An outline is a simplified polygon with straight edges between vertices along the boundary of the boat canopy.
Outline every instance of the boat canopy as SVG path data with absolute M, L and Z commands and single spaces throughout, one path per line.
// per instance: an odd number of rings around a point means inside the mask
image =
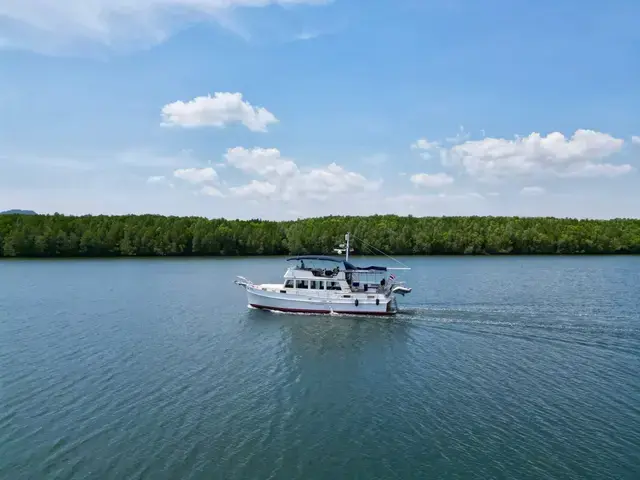
M 377 266 L 369 266 L 365 267 L 357 267 L 356 266 L 357 270 L 377 271 L 387 271 L 387 267 Z
M 338 263 L 343 263 L 345 260 L 329 256 L 319 255 L 303 255 L 287 258 L 287 261 L 310 260 L 330 261 Z
M 374 266 L 360 267 L 356 266 L 351 263 L 341 259 L 329 256 L 319 255 L 303 255 L 299 256 L 287 258 L 287 261 L 298 261 L 311 260 L 328 261 L 338 263 L 343 263 L 345 271 L 387 271 L 387 267 L 379 266 Z

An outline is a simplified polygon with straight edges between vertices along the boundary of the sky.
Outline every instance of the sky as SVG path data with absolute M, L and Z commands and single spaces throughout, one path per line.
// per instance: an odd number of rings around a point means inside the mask
M 636 217 L 640 215 L 640 34 L 640 2 L 633 0 L 520 0 L 3 0 L 0 4 L 0 209 L 31 209 L 40 213 L 197 215 L 206 217 L 285 219 L 324 215 L 504 215 L 594 218 Z

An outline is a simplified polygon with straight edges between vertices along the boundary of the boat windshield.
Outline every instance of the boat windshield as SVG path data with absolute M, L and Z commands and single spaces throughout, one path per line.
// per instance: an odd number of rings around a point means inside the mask
M 295 270 L 302 270 L 311 272 L 315 277 L 334 277 L 341 271 L 345 271 L 340 262 L 329 260 L 313 258 L 296 258 L 287 260 L 296 260 Z

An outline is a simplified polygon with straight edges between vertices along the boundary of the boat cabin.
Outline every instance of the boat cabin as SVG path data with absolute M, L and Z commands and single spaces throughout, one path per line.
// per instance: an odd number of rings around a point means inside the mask
M 284 276 L 284 289 L 304 289 L 331 291 L 384 293 L 387 284 L 386 275 L 386 267 L 371 266 L 365 267 L 358 267 L 347 261 L 326 256 L 318 256 L 307 255 L 288 258 L 287 261 L 297 261 L 296 265 L 288 268 Z M 317 262 L 328 262 L 331 268 L 318 266 Z

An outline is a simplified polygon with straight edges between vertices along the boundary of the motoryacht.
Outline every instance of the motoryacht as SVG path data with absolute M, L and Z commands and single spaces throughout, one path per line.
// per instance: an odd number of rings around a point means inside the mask
M 357 266 L 349 261 L 350 243 L 350 234 L 345 235 L 346 245 L 341 245 L 338 251 L 345 253 L 345 258 L 321 255 L 303 255 L 287 258 L 287 262 L 296 262 L 286 269 L 282 283 L 274 284 L 257 284 L 239 275 L 235 283 L 245 288 L 249 307 L 253 308 L 292 313 L 392 315 L 398 312 L 397 296 L 409 294 L 412 290 L 403 282 L 398 280 L 391 270 L 408 270 L 408 267 L 364 266 Z

